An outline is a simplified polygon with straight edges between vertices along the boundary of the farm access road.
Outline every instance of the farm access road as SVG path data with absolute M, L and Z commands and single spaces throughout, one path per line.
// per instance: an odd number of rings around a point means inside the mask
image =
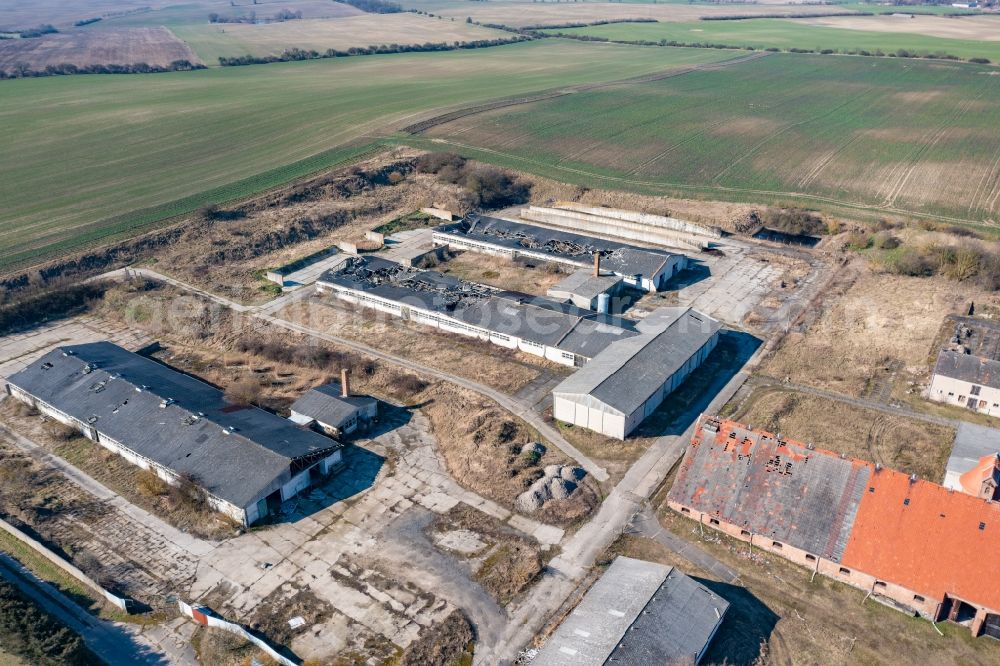
M 501 392 L 488 386 L 418 362 L 391 354 L 366 344 L 313 329 L 275 316 L 275 312 L 296 301 L 309 297 L 316 290 L 313 285 L 290 292 L 263 305 L 245 305 L 147 268 L 128 268 L 104 274 L 94 279 L 119 279 L 127 275 L 133 275 L 165 283 L 200 296 L 238 312 L 255 317 L 279 327 L 330 342 L 413 371 L 419 374 L 448 382 L 478 393 L 493 400 L 505 409 L 522 419 L 599 481 L 604 482 L 609 478 L 607 471 L 571 444 L 553 427 L 547 423 L 533 409 L 534 405 L 529 402 Z

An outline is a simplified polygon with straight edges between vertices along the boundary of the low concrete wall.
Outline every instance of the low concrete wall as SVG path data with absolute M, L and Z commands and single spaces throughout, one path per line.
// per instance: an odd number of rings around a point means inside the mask
M 691 234 L 703 235 L 714 238 L 722 238 L 722 231 L 717 227 L 697 224 L 676 218 L 619 209 L 591 206 L 569 202 L 557 202 L 555 208 L 576 211 L 593 215 L 619 220 L 639 223 Z
M 131 613 L 134 609 L 134 602 L 130 599 L 118 596 L 106 590 L 76 567 L 27 534 L 0 518 L 0 528 L 32 548 L 66 573 L 75 578 L 103 597 L 110 603 L 126 613 Z
M 420 208 L 420 212 L 424 213 L 433 217 L 447 221 L 452 221 L 454 217 L 453 213 L 445 209 L 434 207 Z
M 287 657 L 280 653 L 263 639 L 253 634 L 241 625 L 226 620 L 215 615 L 208 609 L 204 607 L 190 605 L 178 599 L 178 606 L 181 614 L 204 626 L 217 628 L 237 635 L 254 644 L 283 666 L 300 666 L 301 662 Z
M 569 231 L 662 246 L 682 252 L 699 252 L 710 245 L 709 237 L 633 221 L 621 220 L 577 211 L 543 207 L 532 206 L 521 211 L 522 220 L 533 223 Z

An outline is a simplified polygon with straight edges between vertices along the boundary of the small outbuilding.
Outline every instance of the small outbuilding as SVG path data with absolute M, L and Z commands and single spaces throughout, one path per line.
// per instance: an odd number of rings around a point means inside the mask
M 620 292 L 624 282 L 621 277 L 611 274 L 602 275 L 600 269 L 600 255 L 595 255 L 595 266 L 593 270 L 582 269 L 574 272 L 548 290 L 547 296 L 556 300 L 567 301 L 580 308 L 601 312 L 606 314 L 609 310 L 610 298 Z
M 581 602 L 560 625 L 532 662 L 532 666 L 602 666 L 610 664 L 641 666 L 680 663 L 698 664 L 718 630 L 729 607 L 729 603 L 698 582 L 670 566 L 619 556 L 587 593 Z
M 350 389 L 349 374 L 344 369 L 340 384 L 335 382 L 317 387 L 302 395 L 291 407 L 290 419 L 298 425 L 316 428 L 332 436 L 339 436 L 367 428 L 377 417 L 377 400 L 373 397 L 351 395 Z

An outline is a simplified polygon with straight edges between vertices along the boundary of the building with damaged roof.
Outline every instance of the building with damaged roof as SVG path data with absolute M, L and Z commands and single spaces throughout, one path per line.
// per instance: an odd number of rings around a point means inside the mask
M 670 393 L 680 386 L 690 373 L 704 361 L 717 344 L 721 323 L 686 307 L 660 308 L 637 324 L 638 334 L 608 347 L 596 356 L 584 367 L 564 380 L 553 389 L 553 414 L 556 419 L 584 427 L 614 438 L 624 439 L 647 417 L 652 414 Z
M 669 507 L 704 524 L 837 580 L 867 591 L 876 600 L 935 621 L 950 620 L 967 624 L 974 635 L 986 634 L 1000 638 L 1000 584 L 996 583 L 995 559 L 985 554 L 1000 552 L 1000 504 L 873 464 L 806 445 L 727 420 L 702 417 L 668 496 Z
M 697 664 L 702 658 L 720 626 L 730 604 L 704 586 L 673 567 L 619 556 L 560 625 L 532 661 L 533 666 L 602 666 L 606 665 L 643 666 L 677 663 Z
M 41 413 L 80 431 L 83 435 L 142 468 L 155 471 L 165 481 L 175 483 L 181 476 L 190 478 L 205 491 L 210 506 L 246 526 L 279 510 L 281 504 L 327 474 L 341 461 L 342 444 L 256 407 L 229 404 L 218 388 L 106 341 L 56 348 L 8 379 L 7 394 L 37 408 Z
M 683 255 L 658 249 L 629 245 L 596 237 L 493 217 L 471 215 L 460 225 L 449 225 L 436 229 L 433 238 L 435 244 L 515 259 L 522 257 L 580 267 L 591 267 L 597 255 L 602 269 L 619 277 L 626 283 L 644 291 L 653 292 L 661 290 L 671 278 L 687 266 L 687 258 Z
M 950 337 L 938 354 L 927 395 L 929 399 L 959 406 L 991 415 L 1000 415 L 1000 322 L 978 318 L 952 315 L 948 317 L 947 324 L 953 327 Z
M 397 317 L 434 327 L 444 331 L 480 338 L 509 349 L 517 349 L 569 366 L 582 365 L 613 343 L 639 334 L 634 323 L 626 319 L 579 308 L 573 305 L 527 294 L 502 290 L 458 279 L 435 271 L 414 269 L 375 257 L 357 257 L 349 260 L 338 269 L 323 274 L 317 282 L 320 291 L 331 293 L 343 300 L 382 311 Z
M 436 272 L 415 269 L 378 258 L 358 257 L 321 276 L 317 283 L 321 292 L 330 292 L 340 299 L 449 332 L 480 338 L 505 348 L 521 350 L 560 364 L 582 368 L 554 388 L 554 415 L 558 419 L 624 440 L 715 348 L 721 326 L 716 320 L 688 308 L 660 308 L 640 322 L 580 308 L 571 304 L 468 282 Z

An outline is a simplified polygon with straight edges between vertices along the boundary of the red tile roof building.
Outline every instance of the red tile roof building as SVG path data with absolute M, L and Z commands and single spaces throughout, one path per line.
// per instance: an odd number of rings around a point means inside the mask
M 1000 638 L 1000 583 L 995 555 L 1000 552 L 1000 503 L 949 489 L 881 466 L 785 439 L 777 435 L 716 418 L 702 418 L 667 500 L 670 507 L 711 527 L 871 593 L 877 599 L 936 620 L 968 621 L 975 636 L 985 632 Z

